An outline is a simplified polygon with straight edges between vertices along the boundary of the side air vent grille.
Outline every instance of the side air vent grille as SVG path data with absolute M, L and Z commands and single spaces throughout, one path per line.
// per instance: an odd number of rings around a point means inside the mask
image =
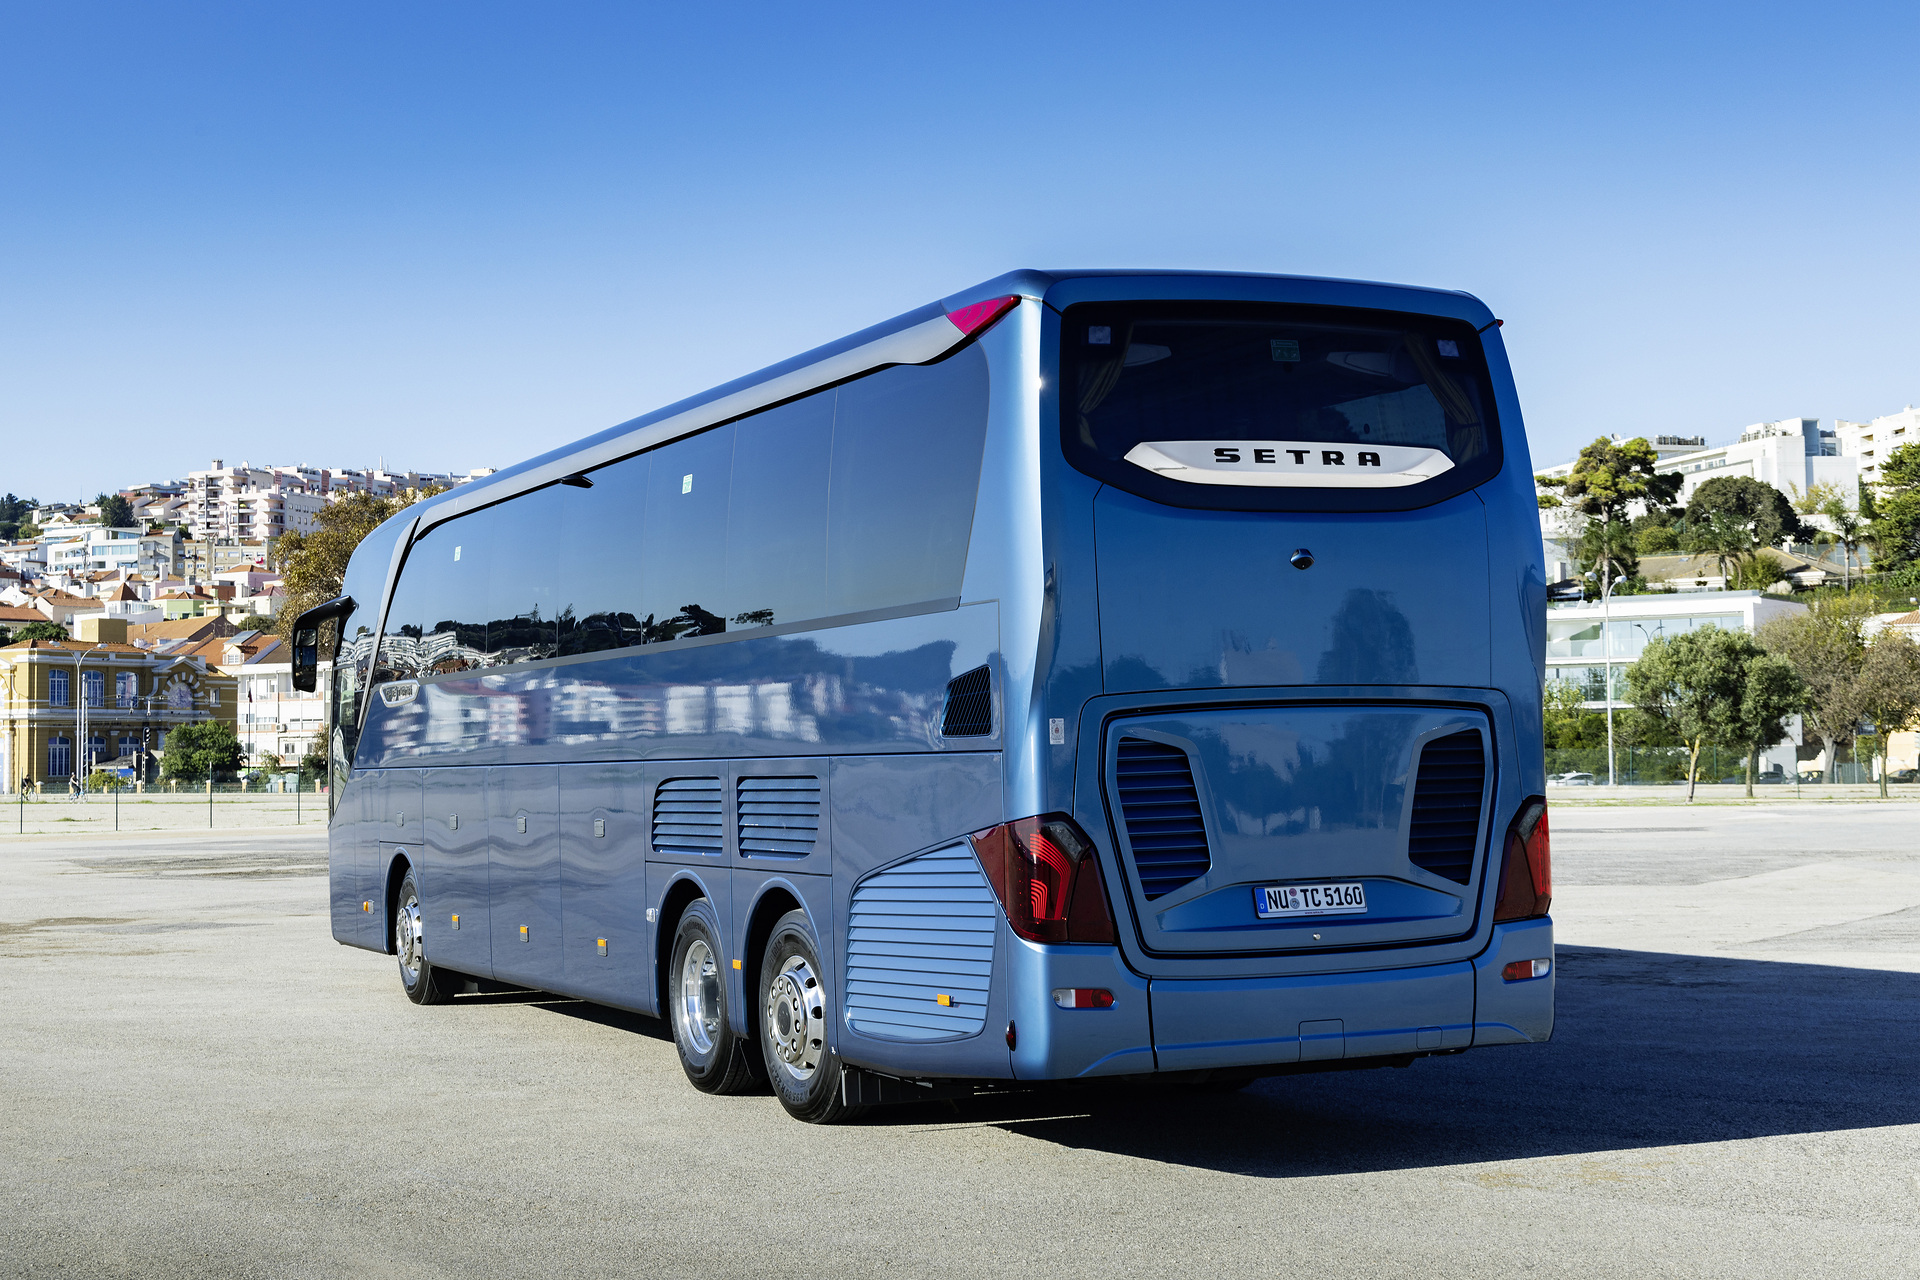
M 1205 874 L 1210 868 L 1210 851 L 1189 757 L 1183 750 L 1163 743 L 1124 737 L 1119 741 L 1116 777 L 1119 803 L 1134 862 L 1147 899 L 1156 899 Z
M 718 857 L 722 852 L 722 782 L 717 776 L 665 779 L 656 790 L 653 809 L 652 843 L 655 854 Z
M 999 907 L 974 855 L 963 846 L 926 853 L 876 874 L 855 885 L 849 908 L 845 1013 L 849 1027 L 863 1034 L 907 1041 L 955 1039 L 979 1033 L 984 1025 Z
M 1413 801 L 1408 848 L 1409 861 L 1434 874 L 1462 884 L 1470 882 L 1477 848 L 1485 778 L 1485 754 L 1479 729 L 1459 732 L 1428 742 L 1422 750 Z
M 819 778 L 812 776 L 783 776 L 779 777 L 742 777 L 737 781 L 736 814 L 739 853 L 745 857 L 785 859 L 806 858 L 813 850 L 818 838 L 821 804 Z
M 955 677 L 948 684 L 942 731 L 944 737 L 988 736 L 992 733 L 991 678 L 989 666 L 981 666 Z

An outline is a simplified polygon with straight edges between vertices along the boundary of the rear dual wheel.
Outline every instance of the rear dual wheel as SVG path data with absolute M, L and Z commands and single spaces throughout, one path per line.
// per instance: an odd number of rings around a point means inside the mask
M 778 920 L 768 941 L 760 976 L 761 1031 L 760 1044 L 765 1073 L 783 1107 L 795 1118 L 809 1123 L 830 1124 L 848 1120 L 862 1113 L 866 1108 L 845 1103 L 842 1091 L 843 1066 L 826 1041 L 831 1005 L 805 912 L 795 910 Z

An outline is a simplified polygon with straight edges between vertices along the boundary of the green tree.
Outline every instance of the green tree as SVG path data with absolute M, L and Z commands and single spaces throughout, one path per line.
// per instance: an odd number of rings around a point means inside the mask
M 100 511 L 99 524 L 104 527 L 115 528 L 132 527 L 136 523 L 130 502 L 122 495 L 101 493 L 96 501 Z
M 300 781 L 302 785 L 311 785 L 315 780 L 326 777 L 328 765 L 326 754 L 319 744 L 315 742 L 299 762 Z
M 239 771 L 244 759 L 244 751 L 231 726 L 222 721 L 206 721 L 182 726 L 170 730 L 162 760 L 162 771 L 165 776 L 185 780 L 196 780 L 231 775 Z
M 26 624 L 12 631 L 8 644 L 34 640 L 65 641 L 71 639 L 65 627 L 51 621 L 40 621 Z
M 1640 555 L 1666 555 L 1680 551 L 1681 527 L 1671 512 L 1663 508 L 1656 508 L 1633 518 L 1630 526 L 1635 548 Z
M 1758 629 L 1756 637 L 1761 646 L 1787 661 L 1807 689 L 1803 709 L 1807 723 L 1830 748 L 1826 776 L 1832 783 L 1841 751 L 1853 742 L 1866 711 L 1861 675 L 1866 649 L 1863 632 L 1872 602 L 1862 597 L 1838 596 L 1815 602 L 1806 612 L 1770 620 Z
M 1714 555 L 1722 576 L 1731 583 L 1740 573 L 1728 571 L 1730 562 L 1743 571 L 1763 548 L 1773 547 L 1803 532 L 1802 520 L 1787 496 L 1769 483 L 1745 476 L 1719 476 L 1702 483 L 1687 504 L 1685 519 L 1688 532 L 1682 543 L 1690 551 Z
M 0 540 L 11 541 L 19 538 L 22 525 L 26 523 L 30 512 L 39 504 L 35 500 L 21 498 L 10 492 L 0 498 Z
M 1887 745 L 1891 734 L 1911 728 L 1920 714 L 1920 647 L 1903 633 L 1889 628 L 1882 631 L 1866 646 L 1859 673 L 1860 703 L 1874 724 L 1875 753 L 1880 758 L 1879 785 L 1881 798 L 1887 798 Z
M 340 594 L 349 558 L 362 540 L 384 521 L 407 506 L 442 490 L 431 487 L 384 499 L 360 491 L 325 506 L 316 517 L 316 527 L 309 533 L 290 532 L 278 538 L 277 553 L 283 567 L 286 598 L 276 616 L 276 632 L 290 637 L 293 623 L 303 611 Z
M 1785 660 L 1762 649 L 1749 638 L 1742 635 L 1748 651 L 1743 677 L 1740 701 L 1733 719 L 1733 745 L 1746 747 L 1745 791 L 1748 798 L 1752 798 L 1759 753 L 1787 736 L 1786 719 L 1802 710 L 1808 697 L 1805 685 Z
M 1590 690 L 1570 682 L 1555 680 L 1547 685 L 1543 699 L 1545 745 L 1551 749 L 1576 749 L 1605 745 L 1605 715 L 1584 706 Z
M 1676 636 L 1655 638 L 1626 672 L 1629 697 L 1644 714 L 1661 723 L 1688 748 L 1688 801 L 1694 799 L 1701 748 L 1708 744 L 1746 747 L 1752 731 L 1743 718 L 1744 688 L 1749 668 L 1762 651 L 1747 634 L 1710 626 Z
M 1875 489 L 1862 488 L 1866 498 L 1860 513 L 1868 523 L 1866 533 L 1874 548 L 1874 569 L 1894 570 L 1920 560 L 1920 444 L 1906 444 L 1893 450 L 1882 464 L 1880 479 Z
M 1600 582 L 1594 594 L 1600 595 L 1611 579 L 1638 575 L 1638 557 L 1631 531 L 1631 508 L 1637 505 L 1646 510 L 1670 507 L 1683 482 L 1681 475 L 1657 471 L 1657 453 L 1644 437 L 1618 443 L 1602 437 L 1583 449 L 1567 477 L 1536 476 L 1536 482 L 1544 488 L 1559 490 L 1559 495 L 1543 495 L 1555 505 L 1568 508 L 1586 523 L 1574 543 L 1575 553 Z

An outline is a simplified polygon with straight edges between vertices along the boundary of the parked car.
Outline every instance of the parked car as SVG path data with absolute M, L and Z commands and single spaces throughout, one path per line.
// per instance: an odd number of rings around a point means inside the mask
M 1549 776 L 1547 780 L 1548 785 L 1571 786 L 1590 786 L 1597 785 L 1593 774 L 1585 772 L 1571 772 L 1558 775 Z
M 1920 770 L 1912 769 L 1897 769 L 1888 771 L 1887 781 L 1897 783 L 1911 783 L 1920 777 Z

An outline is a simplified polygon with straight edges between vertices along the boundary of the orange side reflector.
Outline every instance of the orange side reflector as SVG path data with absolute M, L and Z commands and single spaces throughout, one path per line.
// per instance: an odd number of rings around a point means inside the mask
M 950 994 L 944 993 L 940 993 L 936 995 L 937 1003 L 944 1007 L 950 1007 L 952 1004 L 952 998 Z
M 363 901 L 363 912 L 367 912 L 370 913 L 371 909 L 371 901 Z
M 742 960 L 738 959 L 734 959 L 732 962 L 732 968 L 735 970 L 742 970 Z

